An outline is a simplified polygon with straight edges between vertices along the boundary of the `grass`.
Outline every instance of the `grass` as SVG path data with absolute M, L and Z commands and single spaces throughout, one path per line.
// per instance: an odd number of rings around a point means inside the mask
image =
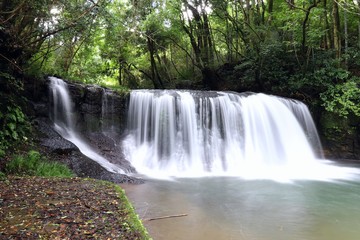
M 144 239 L 147 239 L 152 240 L 152 239 L 149 235 L 146 229 L 141 221 L 139 217 L 135 212 L 135 210 L 130 202 L 126 196 L 125 191 L 119 186 L 111 183 L 114 187 L 117 193 L 118 193 L 122 203 L 124 203 L 125 207 L 126 210 L 127 208 L 129 218 L 128 221 L 130 224 L 130 226 L 129 227 L 134 230 L 139 231 L 142 236 L 144 236 Z
M 142 236 L 141 239 L 146 240 L 153 240 L 150 236 L 139 217 L 136 213 L 134 208 L 129 200 L 126 196 L 125 190 L 123 189 L 118 185 L 111 182 L 100 180 L 96 180 L 97 184 L 98 184 L 99 188 L 103 189 L 104 188 L 113 188 L 117 194 L 117 196 L 122 204 L 121 205 L 123 209 L 122 211 L 127 214 L 126 221 L 123 222 L 122 227 L 127 228 L 129 231 L 136 232 L 141 236 Z
M 21 155 L 17 155 L 6 164 L 5 169 L 5 173 L 9 174 L 18 175 L 43 176 L 44 177 L 72 177 L 73 175 L 72 171 L 65 165 L 57 162 L 52 162 L 45 159 L 39 152 L 31 150 L 26 156 Z

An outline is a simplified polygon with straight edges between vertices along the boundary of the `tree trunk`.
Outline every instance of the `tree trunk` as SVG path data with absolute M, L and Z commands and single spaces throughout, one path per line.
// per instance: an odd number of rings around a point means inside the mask
M 333 7 L 332 11 L 333 21 L 333 34 L 334 48 L 336 52 L 336 58 L 339 59 L 340 59 L 341 55 L 341 45 L 340 28 L 340 24 L 339 9 L 337 1 L 333 1 Z
M 358 22 L 358 48 L 360 48 L 360 22 Z
M 326 31 L 325 34 L 324 41 L 324 45 L 325 49 L 333 48 L 334 47 L 332 34 L 328 18 L 327 0 L 324 0 L 323 6 L 324 8 L 324 22 L 325 26 L 324 26 Z
M 347 69 L 348 63 L 348 55 L 347 57 L 348 49 L 348 23 L 347 14 L 347 10 L 345 10 L 344 13 L 344 44 L 345 60 L 345 65 Z M 345 3 L 345 8 L 346 6 L 346 1 Z
M 122 73 L 124 65 L 122 60 L 120 58 L 119 60 L 119 64 L 118 62 L 119 66 L 118 71 L 119 71 L 118 82 L 121 87 L 123 83 L 122 80 Z
M 307 25 L 310 13 L 313 8 L 317 6 L 317 1 L 319 1 L 320 0 L 315 0 L 313 4 L 308 7 L 305 12 L 306 12 L 305 17 L 302 24 L 302 52 L 303 56 L 305 56 L 307 51 L 306 40 L 307 29 Z
M 158 71 L 154 55 L 156 54 L 155 51 L 155 44 L 153 40 L 148 36 L 147 37 L 147 44 L 149 52 L 150 57 L 151 69 L 151 79 L 153 83 L 155 89 L 160 89 L 164 88 L 163 84 Z
M 195 59 L 196 65 L 202 73 L 203 83 L 204 87 L 213 89 L 216 84 L 214 83 L 214 79 L 217 79 L 215 72 L 213 68 L 214 55 L 214 51 L 212 37 L 209 20 L 207 14 L 203 5 L 199 1 L 195 1 L 193 7 L 188 1 L 184 0 L 184 4 L 186 8 L 190 10 L 193 16 L 193 19 L 189 19 L 186 25 L 184 16 L 182 20 L 183 22 L 183 28 L 188 36 L 195 55 Z M 207 2 L 203 4 L 207 5 Z
M 272 20 L 272 16 L 273 10 L 274 0 L 268 0 L 268 12 L 269 16 L 268 21 L 269 25 L 271 24 Z

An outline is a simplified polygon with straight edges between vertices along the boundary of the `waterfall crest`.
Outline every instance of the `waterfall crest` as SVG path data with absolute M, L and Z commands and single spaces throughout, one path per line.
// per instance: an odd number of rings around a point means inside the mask
M 128 129 L 129 133 L 124 142 L 125 153 L 128 159 L 139 172 L 151 176 L 158 177 L 162 175 L 171 176 L 190 176 L 188 177 L 215 175 L 238 176 L 246 178 L 269 178 L 284 179 L 321 178 L 322 173 L 318 168 L 325 165 L 318 159 L 322 158 L 320 141 L 314 124 L 308 109 L 304 104 L 299 101 L 261 94 L 247 93 L 185 91 L 167 90 L 163 91 L 153 90 L 135 90 L 131 92 L 128 114 Z M 334 169 L 328 165 L 327 173 L 332 175 Z M 319 154 L 315 153 L 312 146 L 317 146 Z

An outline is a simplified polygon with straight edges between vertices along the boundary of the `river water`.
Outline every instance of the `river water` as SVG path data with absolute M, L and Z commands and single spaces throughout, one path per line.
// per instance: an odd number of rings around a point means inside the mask
M 341 239 L 352 240 L 358 240 L 360 235 L 360 184 L 358 179 L 335 181 L 297 181 L 290 183 L 284 183 L 268 180 L 244 180 L 240 178 L 228 177 L 208 177 L 203 178 L 188 178 L 168 180 L 162 180 L 148 179 L 146 183 L 141 185 L 122 185 L 151 236 L 156 240 L 186 240 L 193 239 L 197 240 L 222 239 L 266 240 L 337 240 Z M 185 216 L 160 219 L 148 221 L 152 218 L 187 214 Z

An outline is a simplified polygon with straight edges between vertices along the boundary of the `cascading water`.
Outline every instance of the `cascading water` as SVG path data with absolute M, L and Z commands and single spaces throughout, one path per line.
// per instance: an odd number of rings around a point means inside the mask
M 68 88 L 66 83 L 62 80 L 58 78 L 54 77 L 49 77 L 50 83 L 50 94 L 52 98 L 52 102 L 53 112 L 51 113 L 51 117 L 54 123 L 55 130 L 64 138 L 76 145 L 83 154 L 93 160 L 97 162 L 107 170 L 111 172 L 118 173 L 124 173 L 124 171 L 116 165 L 112 164 L 106 159 L 94 151 L 92 149 L 79 135 L 76 131 L 74 126 L 74 120 L 73 116 L 74 112 L 72 107 L 72 103 Z
M 319 158 L 324 158 L 322 150 L 322 146 L 319 138 L 315 124 L 310 113 L 308 109 L 302 102 L 293 100 L 292 99 L 278 98 L 280 100 L 289 108 L 299 122 L 303 130 L 307 137 L 307 139 L 315 151 L 316 151 Z
M 306 105 L 298 101 L 260 94 L 247 93 L 243 94 L 219 92 L 181 91 L 169 90 L 165 91 L 149 90 L 136 90 L 131 92 L 128 116 L 128 135 L 124 141 L 125 154 L 138 172 L 149 176 L 158 177 L 164 176 L 193 177 L 215 175 L 240 176 L 249 179 L 271 179 L 286 181 L 293 179 L 315 179 L 322 180 L 345 177 L 352 173 L 351 169 L 338 167 L 327 164 L 319 160 L 323 155 L 316 156 L 312 148 L 311 143 L 321 150 L 321 146 L 316 129 Z
M 113 112 L 114 114 L 114 102 L 113 98 L 110 98 L 110 94 L 111 94 L 107 89 L 103 89 L 102 100 L 102 109 L 101 113 L 102 125 L 102 129 L 104 133 L 111 132 L 113 129 L 115 124 L 114 117 Z

